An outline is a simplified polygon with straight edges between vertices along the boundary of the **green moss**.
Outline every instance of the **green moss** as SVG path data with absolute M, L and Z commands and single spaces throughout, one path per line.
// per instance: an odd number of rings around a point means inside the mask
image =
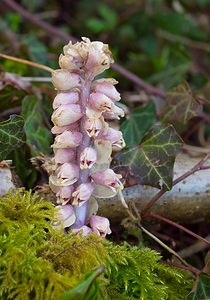
M 75 286 L 87 272 L 99 265 L 105 265 L 106 272 L 97 279 L 104 299 L 118 300 L 129 299 L 140 299 L 157 300 L 168 299 L 173 300 L 184 299 L 189 290 L 191 283 L 186 274 L 175 268 L 169 267 L 159 263 L 160 257 L 158 253 L 147 248 L 130 247 L 126 244 L 122 245 L 116 245 L 104 239 L 93 234 L 83 239 L 80 235 L 66 234 L 53 230 L 52 225 L 54 213 L 54 206 L 48 202 L 39 200 L 37 196 L 20 189 L 16 194 L 10 193 L 0 199 L 0 295 L 0 299 L 26 300 L 30 299 L 39 300 L 57 300 L 63 292 Z

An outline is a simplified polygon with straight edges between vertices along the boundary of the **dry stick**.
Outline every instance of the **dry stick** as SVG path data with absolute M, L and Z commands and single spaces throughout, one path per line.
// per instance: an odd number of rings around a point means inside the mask
M 14 61 L 24 64 L 26 64 L 37 68 L 42 69 L 49 72 L 55 71 L 53 69 L 47 66 L 37 63 L 27 60 L 18 58 L 4 54 L 0 53 L 0 57 Z
M 172 221 L 173 220 L 169 220 L 169 219 L 157 214 L 152 214 L 154 213 L 150 214 L 144 215 L 145 218 L 153 218 L 158 219 L 173 226 L 178 228 L 184 231 L 192 236 L 193 236 L 198 239 L 202 241 L 208 245 L 210 245 L 210 241 L 209 241 L 206 239 L 198 235 L 190 230 L 189 230 L 183 226 L 177 223 Z
M 203 242 L 199 240 L 200 241 L 195 241 L 197 242 L 179 251 L 178 253 L 181 257 L 185 258 L 190 257 L 197 253 L 206 249 L 207 248 L 209 248 L 208 245 L 204 244 Z M 205 237 L 205 239 L 206 239 L 210 241 L 210 234 Z
M 70 40 L 76 43 L 77 39 L 64 32 L 60 31 L 55 27 L 38 18 L 38 17 L 33 15 L 25 10 L 19 5 L 12 0 L 2 0 L 5 4 L 15 11 L 19 13 L 22 17 L 28 19 L 30 22 L 35 24 L 51 34 L 53 35 L 51 36 L 56 36 L 64 40 L 64 41 L 68 41 Z M 165 93 L 159 88 L 157 88 L 147 83 L 140 78 L 139 77 L 118 64 L 114 63 L 112 66 L 112 70 L 113 69 L 123 76 L 137 85 L 141 88 L 148 92 L 148 93 L 156 95 L 162 98 L 166 97 L 165 96 Z
M 181 261 L 183 265 L 185 265 L 188 269 L 189 270 L 192 272 L 197 274 L 198 272 L 198 270 L 193 268 L 191 265 L 190 265 L 172 249 L 164 243 L 154 235 L 146 229 L 140 224 L 137 224 L 138 227 L 149 236 L 154 240 L 160 245 L 173 255 L 180 261 Z
M 193 168 L 182 175 L 173 181 L 173 186 L 185 179 L 196 172 L 201 170 L 210 169 L 210 166 L 203 166 L 203 165 L 208 159 L 210 155 L 210 151 L 205 157 L 196 164 Z M 151 200 L 146 206 L 143 210 L 142 212 L 142 216 L 146 215 L 153 205 L 158 201 L 161 196 L 167 192 L 167 190 L 165 190 L 161 189 Z

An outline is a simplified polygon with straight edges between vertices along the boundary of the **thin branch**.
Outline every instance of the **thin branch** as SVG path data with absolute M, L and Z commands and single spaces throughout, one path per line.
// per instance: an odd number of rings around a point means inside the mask
M 182 175 L 173 181 L 173 186 L 185 179 L 196 172 L 202 170 L 206 169 L 210 169 L 210 166 L 203 166 L 206 161 L 207 161 L 210 156 L 210 152 L 208 152 L 206 156 L 196 164 L 193 168 Z M 161 189 L 151 200 L 146 206 L 143 210 L 142 212 L 142 216 L 144 216 L 159 199 L 161 196 L 167 192 L 167 190 L 165 190 Z
M 178 255 L 178 253 L 177 253 L 167 245 L 164 243 L 154 235 L 146 229 L 140 224 L 137 224 L 138 229 L 139 228 L 154 240 L 165 249 L 170 253 L 175 256 L 178 260 L 182 262 L 182 264 L 186 266 L 186 267 L 193 272 L 196 272 L 194 271 L 196 270 L 192 271 L 194 268 L 192 270 L 192 266 L 190 266 L 183 258 Z
M 10 108 L 5 110 L 1 112 L 0 113 L 0 119 L 8 117 L 13 114 L 20 114 L 22 110 L 21 107 L 13 107 L 15 108 Z
M 190 266 L 186 266 L 182 264 L 178 264 L 173 262 L 169 262 L 162 260 L 161 259 L 161 263 L 171 266 L 172 266 L 186 270 L 191 271 L 189 272 L 195 273 L 196 277 L 200 274 L 200 270 L 199 270 L 194 267 Z
M 21 77 L 22 80 L 28 82 L 51 82 L 51 78 L 49 77 Z
M 55 27 L 47 23 L 36 16 L 30 13 L 25 10 L 19 5 L 12 0 L 2 0 L 5 4 L 15 11 L 19 13 L 22 17 L 28 20 L 32 23 L 40 27 L 51 34 L 52 36 L 56 36 L 60 38 L 65 41 L 69 41 L 70 40 L 74 42 L 78 40 L 70 35 L 59 30 Z M 142 89 L 143 89 L 148 92 L 147 93 L 156 95 L 162 98 L 166 97 L 165 96 L 165 92 L 159 88 L 157 88 L 147 83 L 140 78 L 136 75 L 120 65 L 116 63 L 112 65 L 112 69 L 113 69 L 120 74 L 129 80 L 137 85 Z
M 201 241 L 199 241 L 201 240 L 197 241 L 193 244 L 183 249 L 178 252 L 179 255 L 184 258 L 191 257 L 201 251 L 205 250 L 207 247 L 209 250 L 209 246 L 205 244 Z M 210 241 L 210 234 L 206 236 L 205 239 Z
M 0 53 L 0 57 L 10 60 L 18 62 L 23 64 L 30 65 L 30 66 L 38 68 L 46 71 L 51 72 L 53 71 L 53 69 L 47 66 L 37 63 L 33 62 L 28 60 L 22 59 L 15 57 Z
M 13 10 L 20 14 L 22 17 L 28 20 L 32 23 L 40 27 L 51 34 L 52 36 L 56 36 L 62 39 L 67 41 L 71 40 L 76 43 L 76 39 L 68 34 L 64 32 L 60 31 L 55 27 L 47 23 L 36 16 L 32 14 L 24 9 L 18 4 L 15 1 L 11 0 L 2 0 L 2 2 L 3 2 Z
M 210 52 L 210 45 L 209 43 L 193 40 L 186 37 L 181 36 L 170 33 L 160 29 L 158 29 L 157 33 L 162 37 L 172 42 L 179 42 L 191 48 L 197 49 L 205 51 Z
M 206 239 L 198 235 L 190 230 L 179 224 L 171 220 L 169 220 L 169 219 L 157 214 L 147 214 L 149 215 L 144 215 L 145 218 L 153 218 L 158 219 L 175 227 L 179 228 L 179 229 L 184 231 L 190 235 L 193 236 L 201 241 L 202 241 L 208 245 L 210 245 L 210 241 L 209 241 Z

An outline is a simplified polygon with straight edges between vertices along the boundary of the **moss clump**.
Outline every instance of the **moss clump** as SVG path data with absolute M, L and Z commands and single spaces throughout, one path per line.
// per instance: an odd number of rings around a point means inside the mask
M 84 274 L 100 264 L 105 266 L 105 273 L 97 279 L 104 299 L 121 300 L 125 299 L 172 300 L 184 299 L 190 288 L 191 283 L 185 274 L 177 269 L 169 267 L 159 263 L 160 255 L 156 252 L 146 248 L 131 247 L 127 245 L 116 245 L 93 234 L 85 238 L 70 234 L 65 235 L 61 232 L 56 231 L 49 225 L 53 222 L 54 210 L 53 205 L 43 200 L 39 200 L 37 196 L 20 189 L 16 194 L 10 193 L 0 199 L 0 299 L 27 300 L 48 300 L 59 299 L 62 293 L 76 285 Z

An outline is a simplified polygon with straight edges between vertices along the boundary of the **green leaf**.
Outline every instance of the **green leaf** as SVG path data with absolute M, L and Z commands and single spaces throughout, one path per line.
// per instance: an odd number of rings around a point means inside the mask
M 127 146 L 133 146 L 139 144 L 144 135 L 148 130 L 154 123 L 156 121 L 156 117 L 155 106 L 153 102 L 149 102 L 147 106 L 138 108 L 133 111 L 129 119 L 124 121 L 121 126 L 121 130 Z
M 88 272 L 84 278 L 77 286 L 70 290 L 63 293 L 60 300 L 102 300 L 99 287 L 96 281 L 95 281 L 98 276 L 104 271 L 104 267 L 100 266 L 95 270 L 96 271 Z
M 191 292 L 186 298 L 186 300 L 209 300 L 210 298 L 210 275 L 204 274 L 206 273 L 201 273 L 199 276 L 199 278 L 196 285 L 195 291 Z
M 47 128 L 44 123 L 44 112 L 41 105 L 40 99 L 37 98 L 33 96 L 26 96 L 23 101 L 22 106 L 22 115 L 25 121 L 24 129 L 25 129 L 26 134 L 27 138 L 27 142 L 30 146 L 33 155 L 35 156 L 40 154 L 40 152 L 48 154 L 50 151 L 50 145 L 52 141 L 52 136 L 50 132 Z
M 161 114 L 163 115 L 163 120 L 169 122 L 176 120 L 183 124 L 185 124 L 192 118 L 196 116 L 200 113 L 202 109 L 202 105 L 195 99 L 189 86 L 185 80 L 166 94 L 166 103 L 163 109 Z
M 0 161 L 4 159 L 8 156 L 9 153 L 23 145 L 25 141 L 25 136 L 23 128 L 24 124 L 24 122 L 23 118 L 17 115 L 12 115 L 8 120 L 1 122 L 0 123 Z
M 115 156 L 117 165 L 116 170 L 124 174 L 123 178 L 128 179 L 130 175 L 130 177 L 135 179 L 138 184 L 143 184 L 165 189 L 169 191 L 172 187 L 173 171 L 173 167 L 176 155 L 179 151 L 183 144 L 181 139 L 176 132 L 172 125 L 168 125 L 164 126 L 160 123 L 155 124 L 144 138 L 141 145 L 128 149 L 126 149 L 120 152 Z

